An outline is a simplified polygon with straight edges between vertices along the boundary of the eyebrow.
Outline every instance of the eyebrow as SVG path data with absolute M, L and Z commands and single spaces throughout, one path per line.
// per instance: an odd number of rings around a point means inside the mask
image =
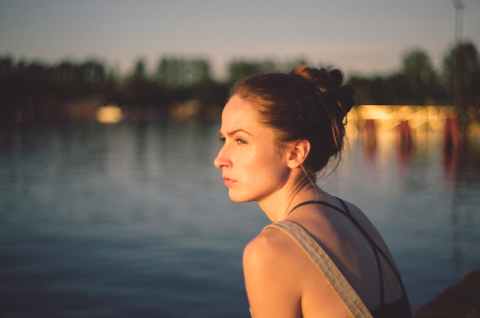
M 250 133 L 245 130 L 241 129 L 237 129 L 229 132 L 227 132 L 227 135 L 231 136 L 232 135 L 233 135 L 238 132 L 243 132 L 251 136 L 253 136 Z M 223 135 L 220 130 L 219 133 L 222 137 Z

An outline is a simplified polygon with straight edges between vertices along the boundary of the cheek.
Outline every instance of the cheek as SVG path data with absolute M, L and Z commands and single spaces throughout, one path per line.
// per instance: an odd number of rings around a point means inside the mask
M 230 197 L 235 200 L 234 197 L 238 200 L 244 199 L 249 201 L 258 199 L 276 190 L 284 184 L 287 174 L 286 165 L 282 165 L 281 156 L 273 149 L 257 148 L 248 153 L 243 153 L 241 159 L 242 164 L 237 167 L 239 167 L 241 186 L 235 189 L 231 189 L 230 193 Z
M 275 157 L 269 149 L 265 149 L 261 147 L 257 147 L 259 148 L 252 149 L 252 151 L 244 156 L 244 168 L 246 173 L 251 177 L 257 178 L 260 177 L 265 178 L 270 178 L 274 168 L 278 163 L 278 158 Z
M 263 163 L 260 154 L 254 149 L 250 149 L 253 151 L 246 151 L 239 153 L 237 164 L 240 173 L 239 178 L 246 182 L 250 182 L 253 177 L 258 173 L 261 172 Z

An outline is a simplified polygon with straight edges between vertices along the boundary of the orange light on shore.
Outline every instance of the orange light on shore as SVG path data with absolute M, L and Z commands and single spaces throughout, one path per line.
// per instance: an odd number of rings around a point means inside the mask
M 115 105 L 107 105 L 109 106 L 104 106 L 99 108 L 96 114 L 96 117 L 99 122 L 104 123 L 117 123 L 122 120 L 123 116 L 122 111 L 120 108 Z
M 381 130 L 390 130 L 395 128 L 405 121 L 408 121 L 410 129 L 416 129 L 422 126 L 422 129 L 436 130 L 444 126 L 447 118 L 452 117 L 456 117 L 453 106 L 427 106 L 377 105 L 360 105 L 357 109 L 357 117 L 358 127 L 361 129 L 367 120 L 374 120 L 378 125 Z

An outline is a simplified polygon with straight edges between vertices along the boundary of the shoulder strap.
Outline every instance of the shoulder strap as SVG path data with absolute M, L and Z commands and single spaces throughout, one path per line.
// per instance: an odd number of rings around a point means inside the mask
M 329 203 L 322 201 L 317 201 L 319 200 L 315 201 L 307 201 L 299 204 L 292 209 L 286 214 L 288 215 L 294 211 L 296 209 L 302 206 L 310 204 L 317 204 L 326 206 L 334 209 L 335 210 L 336 210 L 349 218 L 351 217 L 350 213 L 348 209 L 344 211 Z
M 339 198 L 337 198 L 341 203 L 344 208 L 350 216 L 350 219 L 355 225 L 363 234 L 368 241 L 369 241 L 373 248 L 379 269 L 380 281 L 380 286 L 381 298 L 380 300 L 381 306 L 385 304 L 384 299 L 384 291 L 383 278 L 382 271 L 379 258 L 379 254 L 381 254 L 392 270 L 394 274 L 399 282 L 404 295 L 406 295 L 406 291 L 404 287 L 403 282 L 399 273 L 399 272 L 394 263 L 392 263 L 385 253 L 373 240 L 368 234 L 360 225 L 358 221 L 351 215 L 345 202 Z
M 324 275 L 329 283 L 341 299 L 354 318 L 372 318 L 372 316 L 358 295 L 338 269 L 331 259 L 312 237 L 300 226 L 298 224 L 288 221 L 282 221 L 268 225 L 263 230 L 270 228 L 276 228 L 284 232 L 300 245 L 300 246 Z

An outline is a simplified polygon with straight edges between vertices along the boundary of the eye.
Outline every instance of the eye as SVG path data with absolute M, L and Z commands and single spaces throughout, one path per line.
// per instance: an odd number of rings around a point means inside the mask
M 224 144 L 226 140 L 224 137 L 219 137 L 219 141 Z
M 246 141 L 245 141 L 241 139 L 236 139 L 236 142 L 239 144 L 246 144 Z

